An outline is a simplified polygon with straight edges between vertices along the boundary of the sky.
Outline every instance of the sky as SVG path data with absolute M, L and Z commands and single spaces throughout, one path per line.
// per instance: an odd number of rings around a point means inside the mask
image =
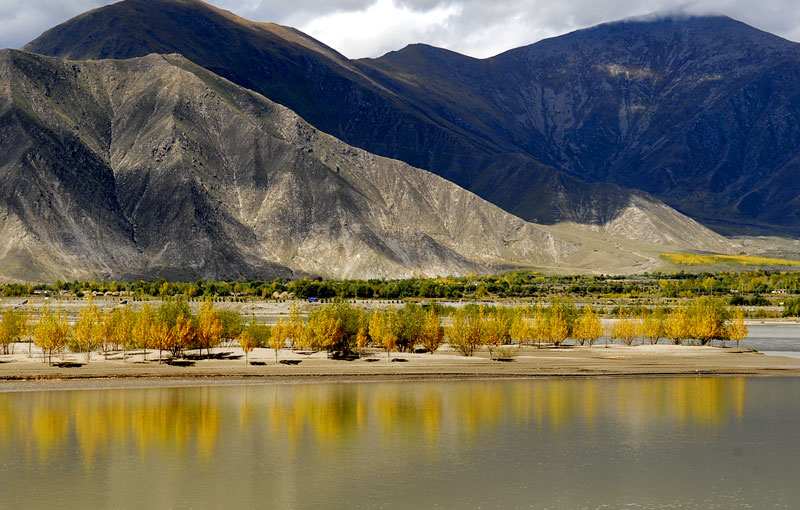
M 351 58 L 375 57 L 413 43 L 422 42 L 480 58 L 488 57 L 509 49 L 604 22 L 654 13 L 723 14 L 793 41 L 800 41 L 800 10 L 794 0 L 613 0 L 327 0 L 209 0 L 213 4 L 255 21 L 270 21 L 297 28 Z M 114 2 L 107 0 L 0 0 L 0 48 L 18 48 L 45 30 L 87 10 Z

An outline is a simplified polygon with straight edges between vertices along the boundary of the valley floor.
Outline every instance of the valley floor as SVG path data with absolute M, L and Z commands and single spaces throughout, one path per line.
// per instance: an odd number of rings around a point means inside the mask
M 326 353 L 307 353 L 281 350 L 277 362 L 272 349 L 256 349 L 249 357 L 250 364 L 246 366 L 243 353 L 239 348 L 219 348 L 212 352 L 213 359 L 184 359 L 181 365 L 158 363 L 158 351 L 151 351 L 146 362 L 141 354 L 130 356 L 124 361 L 118 353 L 106 359 L 96 353 L 87 365 L 85 355 L 68 354 L 54 359 L 52 365 L 42 362 L 41 357 L 28 358 L 26 354 L 0 356 L 0 391 L 36 389 L 55 389 L 258 383 L 263 382 L 297 382 L 444 379 L 569 377 L 609 377 L 710 375 L 783 376 L 800 376 L 800 359 L 780 356 L 769 356 L 747 349 L 665 345 L 647 346 L 601 346 L 540 349 L 508 347 L 499 354 L 506 357 L 501 361 L 490 359 L 486 350 L 466 358 L 444 347 L 434 355 L 392 352 L 388 359 L 385 351 L 371 350 L 355 360 L 328 360 Z M 16 352 L 23 352 L 20 344 Z

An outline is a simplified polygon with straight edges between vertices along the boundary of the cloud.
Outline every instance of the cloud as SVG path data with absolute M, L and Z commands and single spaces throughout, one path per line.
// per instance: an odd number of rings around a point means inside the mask
M 351 58 L 374 56 L 417 42 L 423 42 L 478 57 L 487 57 L 508 49 L 604 22 L 652 13 L 681 11 L 692 14 L 724 14 L 764 30 L 794 41 L 800 41 L 800 9 L 796 9 L 796 0 L 651 0 L 483 0 L 329 0 L 325 2 L 312 0 L 209 0 L 214 4 L 256 21 L 272 21 L 299 28 Z M 105 0 L 0 0 L 0 47 L 19 47 L 46 29 L 84 11 L 111 2 Z
M 349 11 L 342 10 L 323 16 L 314 18 L 306 23 L 298 23 L 296 27 L 335 48 L 345 48 L 349 55 L 376 55 L 400 48 L 411 42 L 435 39 L 437 34 L 449 31 L 449 22 L 460 14 L 460 6 L 449 4 L 436 5 L 426 10 L 414 10 L 406 6 L 397 4 L 392 0 L 377 0 L 375 3 L 361 10 Z
M 111 2 L 106 0 L 0 0 L 0 48 L 18 48 L 33 39 L 45 30 L 78 14 Z

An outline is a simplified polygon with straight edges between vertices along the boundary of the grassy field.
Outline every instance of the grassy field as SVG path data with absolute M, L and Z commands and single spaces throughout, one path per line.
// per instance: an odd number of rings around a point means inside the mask
M 715 266 L 719 265 L 730 266 L 800 266 L 800 261 L 794 260 L 745 255 L 703 254 L 661 254 L 662 258 L 676 265 L 685 266 L 696 266 L 700 265 Z

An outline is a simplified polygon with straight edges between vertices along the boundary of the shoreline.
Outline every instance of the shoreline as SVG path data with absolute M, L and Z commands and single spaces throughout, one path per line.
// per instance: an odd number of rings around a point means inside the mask
M 64 368 L 35 361 L 0 361 L 0 392 L 72 389 L 103 389 L 258 384 L 286 384 L 332 382 L 375 382 L 569 378 L 671 377 L 694 376 L 712 377 L 745 376 L 751 377 L 800 376 L 800 359 L 781 356 L 767 355 L 748 349 L 668 345 L 600 346 L 553 349 L 514 348 L 513 356 L 503 361 L 491 360 L 485 351 L 474 357 L 463 357 L 449 351 L 433 354 L 393 353 L 389 362 L 385 352 L 374 351 L 363 357 L 351 361 L 327 359 L 324 353 L 309 354 L 282 352 L 278 363 L 268 356 L 250 357 L 260 365 L 245 365 L 235 348 L 225 349 L 223 359 L 197 360 L 189 367 L 138 361 L 135 357 L 126 362 L 98 359 L 76 367 Z

